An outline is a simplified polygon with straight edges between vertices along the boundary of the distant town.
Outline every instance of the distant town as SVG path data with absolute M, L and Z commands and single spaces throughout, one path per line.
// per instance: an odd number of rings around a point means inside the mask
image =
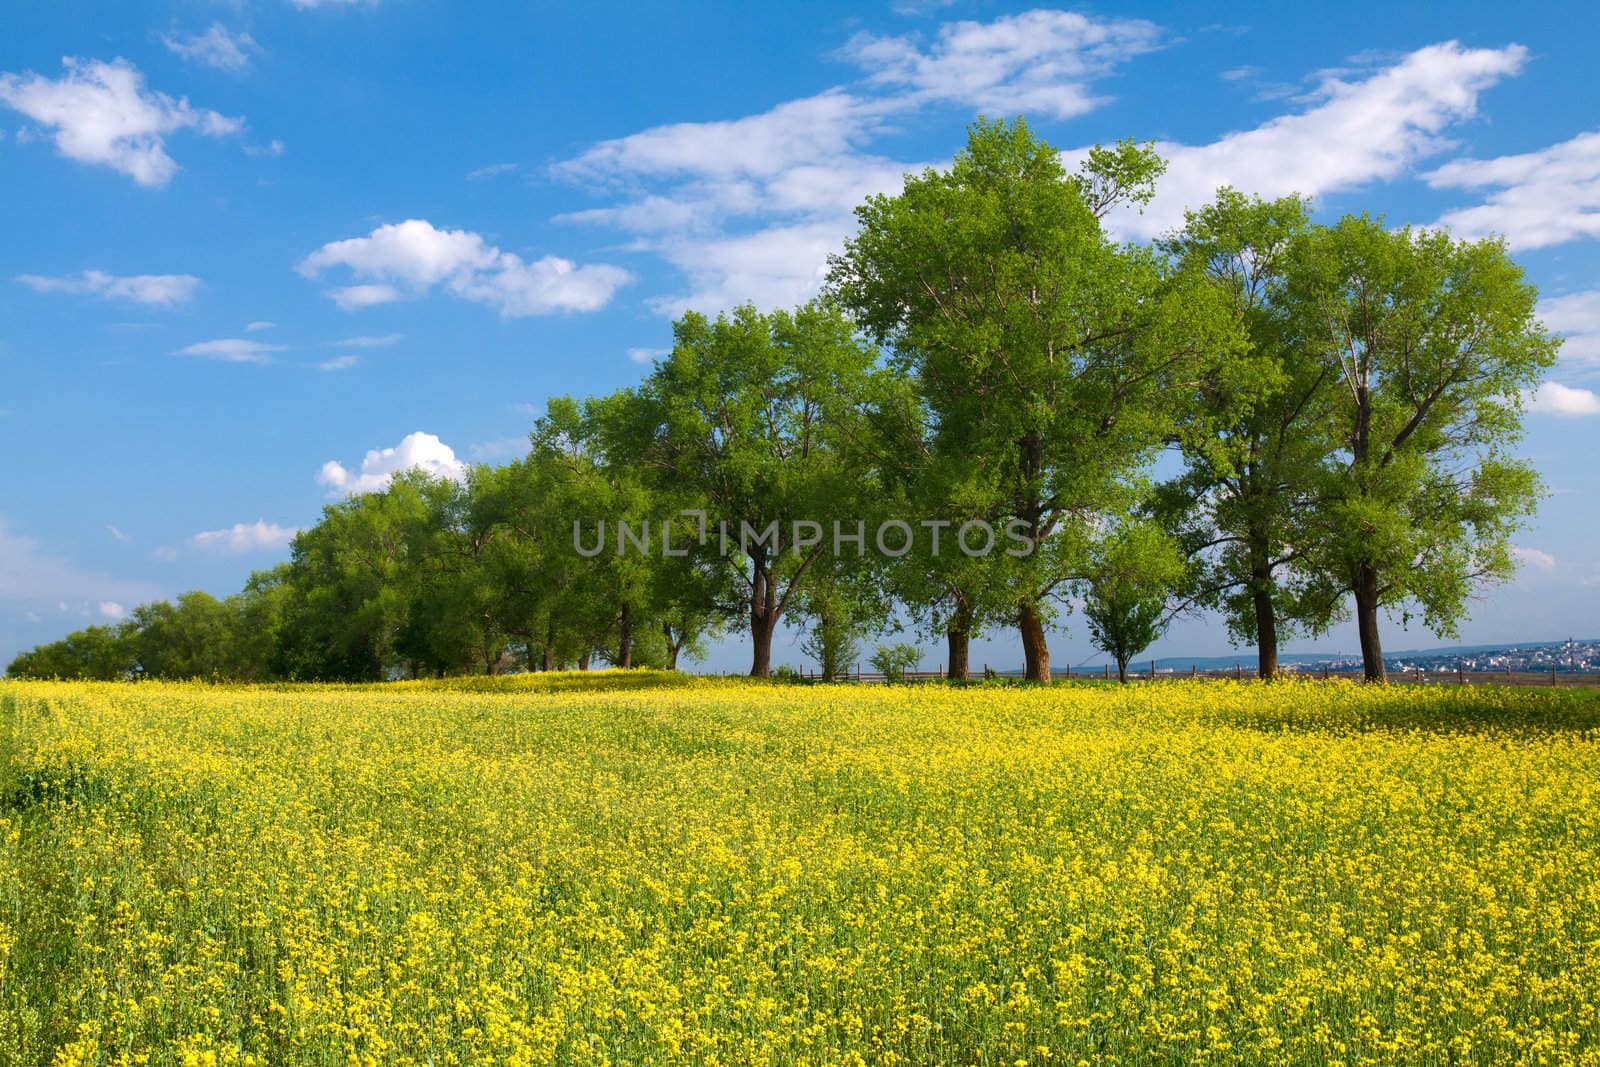
M 1564 641 L 1478 646 L 1460 646 L 1389 653 L 1384 656 L 1386 669 L 1391 672 L 1422 671 L 1426 672 L 1463 671 L 1471 672 L 1508 671 L 1514 672 L 1600 673 L 1600 638 L 1579 639 L 1570 638 Z M 1284 671 L 1303 673 L 1327 671 L 1331 673 L 1360 672 L 1362 667 L 1359 652 L 1345 653 L 1284 653 L 1279 658 Z M 1212 671 L 1233 667 L 1237 661 L 1249 668 L 1254 655 L 1242 657 L 1165 657 L 1157 660 L 1157 672 L 1189 670 L 1193 667 Z M 1096 667 L 1082 670 L 1101 670 Z

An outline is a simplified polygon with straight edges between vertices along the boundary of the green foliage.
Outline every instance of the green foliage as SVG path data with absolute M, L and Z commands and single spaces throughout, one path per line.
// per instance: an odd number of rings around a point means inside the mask
M 1332 446 L 1321 460 L 1298 569 L 1321 595 L 1325 620 L 1334 617 L 1343 594 L 1353 595 L 1369 680 L 1384 676 L 1376 618 L 1381 607 L 1420 618 L 1437 634 L 1453 637 L 1474 587 L 1510 576 L 1509 538 L 1532 512 L 1543 491 L 1531 465 L 1508 454 L 1521 433 L 1521 399 L 1554 363 L 1558 344 L 1536 318 L 1537 294 L 1499 241 L 1459 242 L 1446 233 L 1391 229 L 1363 214 L 1309 232 L 1295 247 L 1288 296 L 1300 343 L 1316 354 L 1335 381 L 1328 425 Z
M 868 661 L 873 669 L 883 674 L 887 683 L 898 683 L 904 681 L 905 674 L 916 667 L 920 660 L 920 651 L 913 645 L 906 643 L 878 644 Z
M 1093 521 L 1128 509 L 1137 493 L 1138 475 L 1168 438 L 1211 363 L 1238 347 L 1238 328 L 1228 302 L 1198 271 L 1176 266 L 1150 249 L 1116 244 L 1104 231 L 1099 218 L 1116 204 L 1144 201 L 1162 164 L 1149 149 L 1128 144 L 1096 151 L 1081 174 L 1068 175 L 1055 148 L 1033 136 L 1026 124 L 978 121 L 951 169 L 909 177 L 900 195 L 875 197 L 857 211 L 860 229 L 831 264 L 830 289 L 876 340 L 892 347 L 897 363 L 910 375 L 935 427 L 931 449 L 985 473 L 960 487 L 966 508 L 1020 521 L 1038 548 L 1024 560 L 995 559 L 997 573 L 983 575 L 977 584 L 1004 584 L 1023 634 L 1030 678 L 1049 679 L 1043 627 L 1055 595 L 1083 570 Z
M 1186 566 L 1180 546 L 1156 526 L 1140 522 L 1115 531 L 1093 549 L 1083 610 L 1095 645 L 1112 656 L 1117 665 L 1119 680 L 1125 682 L 1128 663 L 1157 640 L 1172 618 L 1168 593 L 1183 583 Z
M 748 305 L 712 320 L 691 311 L 674 325 L 675 347 L 639 388 L 608 400 L 601 433 L 609 454 L 636 471 L 647 486 L 701 513 L 718 543 L 727 535 L 732 546 L 725 571 L 749 623 L 754 647 L 752 676 L 769 673 L 771 639 L 778 623 L 808 586 L 808 575 L 831 546 L 833 521 L 852 522 L 861 511 L 865 481 L 839 428 L 841 420 L 869 391 L 876 353 L 856 341 L 851 323 L 833 308 L 814 303 L 791 312 L 762 313 Z M 817 523 L 823 534 L 817 544 L 796 552 L 790 545 L 796 521 Z M 774 545 L 740 538 L 747 526 L 758 535 L 775 522 L 780 540 Z

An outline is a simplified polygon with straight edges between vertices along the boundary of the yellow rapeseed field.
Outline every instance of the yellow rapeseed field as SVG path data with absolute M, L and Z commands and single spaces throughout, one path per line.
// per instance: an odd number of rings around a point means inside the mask
M 341 687 L 0 683 L 5 803 L 0 812 L 0 1064 L 509 1064 L 1600 1063 L 1600 701 L 1580 692 L 1213 682 L 1039 689 L 758 685 L 637 673 Z

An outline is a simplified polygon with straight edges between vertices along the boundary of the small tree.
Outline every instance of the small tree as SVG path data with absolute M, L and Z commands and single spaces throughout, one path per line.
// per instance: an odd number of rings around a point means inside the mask
M 1116 660 L 1119 682 L 1127 682 L 1127 664 L 1159 638 L 1170 622 L 1169 591 L 1184 579 L 1184 560 L 1175 542 L 1153 525 L 1139 523 L 1123 528 L 1097 546 L 1092 555 L 1092 575 L 1087 583 L 1084 609 L 1094 644 Z
M 905 674 L 920 662 L 920 651 L 914 646 L 907 643 L 896 643 L 889 645 L 878 645 L 869 660 L 870 666 L 883 674 L 886 683 L 898 683 L 904 681 Z

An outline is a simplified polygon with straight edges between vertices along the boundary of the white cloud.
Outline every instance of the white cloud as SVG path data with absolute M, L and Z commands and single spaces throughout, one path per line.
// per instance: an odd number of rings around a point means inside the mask
M 652 299 L 649 305 L 662 314 L 675 316 L 690 308 L 706 311 L 729 308 L 747 301 L 766 308 L 791 306 L 806 301 L 819 290 L 826 275 L 828 255 L 837 250 L 850 225 L 841 219 L 827 219 L 790 225 L 775 225 L 752 233 L 720 238 L 678 241 L 664 247 L 663 255 L 689 278 L 690 291 L 685 295 Z
M 1600 132 L 1588 132 L 1562 143 L 1532 152 L 1485 160 L 1461 159 L 1450 162 L 1424 176 L 1434 188 L 1493 189 L 1484 203 L 1447 212 L 1436 222 L 1463 236 L 1477 238 L 1495 234 L 1503 235 L 1513 249 L 1541 248 L 1581 237 L 1600 237 Z
M 260 48 L 248 33 L 232 33 L 219 23 L 214 23 L 201 34 L 186 34 L 175 31 L 161 36 L 161 41 L 169 50 L 183 58 L 231 73 L 243 72 L 249 66 L 252 54 Z
M 359 357 L 352 355 L 344 355 L 318 363 L 318 369 L 327 372 L 339 371 L 352 368 L 358 365 L 360 361 Z
M 467 178 L 474 181 L 487 179 L 511 172 L 519 168 L 517 163 L 497 163 L 474 169 L 467 174 Z
M 880 127 L 883 107 L 836 88 L 809 98 L 784 103 L 762 113 L 733 120 L 669 124 L 598 144 L 572 160 L 557 166 L 556 173 L 579 180 L 613 180 L 642 175 L 706 178 L 771 177 L 794 165 L 810 163 L 844 154 Z
M 466 230 L 440 230 L 425 220 L 414 219 L 375 228 L 368 236 L 331 242 L 306 257 L 296 269 L 311 279 L 336 266 L 347 267 L 355 277 L 383 284 L 336 289 L 331 296 L 345 309 L 398 299 L 405 291 L 417 296 L 438 285 L 459 298 L 495 307 L 503 316 L 513 317 L 600 309 L 631 276 L 620 268 L 607 265 L 579 266 L 568 260 L 548 255 L 532 262 L 488 244 L 481 235 Z
M 126 617 L 127 611 L 123 605 L 115 601 L 101 601 L 98 605 L 98 609 L 101 616 L 112 621 L 120 621 Z
M 41 293 L 53 292 L 96 295 L 110 299 L 120 299 L 153 306 L 172 307 L 190 300 L 202 282 L 199 278 L 189 274 L 116 276 L 97 270 L 86 270 L 75 276 L 47 276 L 27 274 L 18 276 L 18 281 Z
M 254 321 L 247 324 L 245 328 L 247 332 L 257 332 L 262 330 L 274 328 L 276 325 L 273 321 Z
M 855 37 L 842 52 L 867 70 L 867 79 L 734 120 L 664 125 L 598 144 L 555 168 L 556 175 L 621 194 L 620 202 L 559 217 L 564 221 L 611 226 L 633 236 L 630 249 L 657 254 L 687 277 L 686 291 L 647 301 L 668 315 L 690 306 L 711 312 L 748 299 L 770 307 L 814 296 L 825 273 L 826 257 L 855 226 L 851 210 L 869 195 L 899 190 L 905 173 L 924 166 L 871 154 L 873 142 L 900 127 L 909 111 L 936 101 L 1067 116 L 1099 103 L 1091 83 L 1123 60 L 1162 45 L 1161 31 L 1149 23 L 1093 19 L 1060 11 L 1036 11 L 986 22 L 948 24 L 925 46 L 912 37 Z M 1158 144 L 1170 167 L 1154 203 L 1142 215 L 1128 210 L 1110 221 L 1119 235 L 1144 239 L 1181 225 L 1183 209 L 1208 202 L 1222 183 L 1270 196 L 1296 192 L 1313 197 L 1395 177 L 1421 159 L 1447 148 L 1447 128 L 1474 115 L 1481 92 L 1523 67 L 1524 48 L 1470 49 L 1449 41 L 1387 60 L 1387 67 L 1323 72 L 1298 111 L 1202 145 Z
M 269 549 L 277 549 L 287 546 L 298 532 L 297 528 L 285 527 L 259 519 L 253 523 L 238 523 L 228 528 L 200 532 L 189 539 L 191 544 L 198 549 L 236 554 Z
M 1539 303 L 1537 311 L 1545 328 L 1565 336 L 1561 351 L 1562 363 L 1584 367 L 1600 367 L 1600 288 L 1546 299 Z
M 1540 570 L 1548 571 L 1556 568 L 1557 560 L 1553 555 L 1537 549 L 1514 545 L 1509 548 L 1512 555 L 1520 564 Z
M 858 33 L 840 53 L 869 72 L 868 84 L 904 89 L 916 103 L 928 100 L 955 102 L 993 113 L 1012 115 L 1022 113 L 1067 118 L 1085 114 L 1106 100 L 1090 92 L 1089 82 L 1110 72 L 1116 64 L 1159 47 L 1162 35 L 1158 26 L 1144 20 L 1098 19 L 1067 11 L 1039 9 L 982 23 L 967 21 L 945 24 L 928 50 L 920 48 L 915 35 L 885 37 Z
M 1592 390 L 1567 386 L 1554 382 L 1544 382 L 1528 398 L 1529 410 L 1537 413 L 1568 417 L 1600 415 L 1600 397 Z
M 70 562 L 43 550 L 37 541 L 14 532 L 4 519 L 0 517 L 0 601 L 47 609 L 59 603 L 61 611 L 67 610 L 66 603 L 139 602 L 155 598 L 160 592 L 148 583 L 126 580 L 80 569 Z
M 1347 72 L 1329 72 L 1309 98 L 1316 103 L 1301 112 L 1280 116 L 1252 129 L 1231 133 L 1210 144 L 1197 146 L 1158 141 L 1157 150 L 1169 163 L 1153 203 L 1141 214 L 1129 209 L 1117 213 L 1110 223 L 1123 236 L 1146 238 L 1180 227 L 1184 210 L 1208 203 L 1221 185 L 1269 197 L 1298 193 L 1315 197 L 1398 176 L 1418 160 L 1447 148 L 1446 128 L 1475 115 L 1479 95 L 1505 77 L 1517 74 L 1526 60 L 1527 50 L 1516 44 L 1500 49 L 1467 49 L 1454 41 L 1422 48 L 1360 80 L 1349 80 Z
M 351 311 L 400 300 L 403 296 L 398 289 L 389 285 L 369 285 L 348 286 L 333 289 L 328 294 L 342 310 Z
M 133 538 L 122 531 L 116 526 L 112 524 L 106 524 L 107 531 L 112 535 L 113 539 L 120 543 L 132 543 Z
M 486 442 L 475 443 L 469 446 L 469 453 L 473 459 L 482 462 L 489 462 L 519 458 L 527 454 L 530 447 L 530 440 L 525 434 Z
M 0 101 L 50 130 L 59 153 L 80 162 L 108 166 L 148 187 L 164 186 L 180 168 L 165 150 L 165 137 L 186 128 L 206 136 L 219 137 L 239 132 L 244 126 L 243 119 L 226 117 L 213 111 L 191 107 L 186 98 L 174 98 L 145 88 L 143 74 L 122 58 L 108 62 L 64 58 L 66 73 L 55 81 L 37 74 L 0 73 Z
M 627 350 L 627 355 L 630 360 L 639 364 L 647 364 L 670 353 L 672 349 L 666 348 L 640 347 L 634 347 Z
M 332 495 L 346 494 L 353 495 L 383 490 L 397 473 L 419 468 L 431 475 L 459 480 L 465 477 L 467 469 L 452 449 L 433 434 L 418 431 L 407 435 L 394 447 L 368 451 L 360 464 L 359 472 L 352 472 L 337 461 L 330 460 L 323 465 L 317 476 L 317 482 L 329 488 Z
M 230 338 L 192 344 L 176 351 L 176 355 L 200 357 L 226 362 L 266 364 L 272 362 L 268 353 L 283 350 L 285 346 L 262 343 L 246 339 Z
M 383 347 L 395 344 L 403 339 L 404 335 L 400 333 L 393 333 L 384 335 L 366 335 L 350 337 L 334 342 L 337 347 L 364 348 Z

